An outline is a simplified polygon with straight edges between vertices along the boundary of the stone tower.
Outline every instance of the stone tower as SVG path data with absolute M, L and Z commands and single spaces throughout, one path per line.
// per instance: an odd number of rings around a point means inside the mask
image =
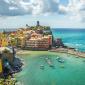
M 38 20 L 37 22 L 37 26 L 40 26 L 40 22 Z

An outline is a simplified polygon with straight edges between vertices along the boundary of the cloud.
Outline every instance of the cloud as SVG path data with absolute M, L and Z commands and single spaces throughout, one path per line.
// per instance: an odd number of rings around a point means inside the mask
M 61 5 L 59 7 L 59 12 L 62 14 L 67 14 L 70 18 L 71 19 L 76 19 L 80 21 L 85 21 L 84 18 L 85 20 L 85 0 L 69 0 L 69 2 L 67 6 Z
M 62 14 L 67 14 L 68 13 L 68 9 L 63 5 L 59 5 L 59 13 Z
M 58 4 L 59 0 L 0 0 L 0 15 L 5 16 L 13 16 L 20 15 L 31 14 L 36 15 L 41 14 L 54 13 L 58 11 Z
M 0 15 L 3 16 L 13 16 L 26 14 L 26 12 L 19 6 L 20 5 L 16 3 L 11 0 L 12 1 L 8 0 L 0 0 Z M 16 1 L 17 1 L 18 0 L 16 0 Z M 9 2 L 8 3 L 8 1 L 9 1 Z
M 13 6 L 9 7 L 9 10 L 17 10 L 19 8 L 15 7 L 11 7 Z
M 67 15 L 71 18 L 69 19 L 76 19 L 80 21 L 85 21 L 84 18 L 85 20 L 85 0 L 68 0 L 68 4 L 66 5 L 61 4 L 61 0 L 0 0 L 0 16 L 13 16 L 24 15 L 28 14 L 35 15 L 43 15 L 41 14 L 48 16 L 46 15 L 52 14 L 56 14 L 54 13 L 60 14 Z

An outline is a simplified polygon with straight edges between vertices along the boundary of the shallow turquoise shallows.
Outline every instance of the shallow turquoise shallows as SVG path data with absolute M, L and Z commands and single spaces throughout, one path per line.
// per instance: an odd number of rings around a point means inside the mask
M 75 56 L 67 54 L 55 53 L 47 52 L 43 52 L 39 53 L 39 52 L 36 53 L 32 52 L 35 54 L 29 55 L 20 56 L 24 61 L 25 63 L 22 71 L 21 72 L 17 74 L 17 80 L 21 82 L 21 85 L 85 85 L 85 61 L 84 63 L 85 59 L 83 58 L 78 58 Z M 54 66 L 55 67 L 50 67 L 46 61 L 46 57 L 50 57 L 49 58 Z M 57 59 L 57 57 L 61 57 L 62 60 L 64 60 L 64 63 L 60 63 Z M 43 70 L 41 67 L 39 66 L 43 66 Z

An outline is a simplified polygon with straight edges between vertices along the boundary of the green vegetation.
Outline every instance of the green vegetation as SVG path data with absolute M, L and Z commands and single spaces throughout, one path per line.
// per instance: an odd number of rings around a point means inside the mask
M 39 29 L 44 30 L 50 30 L 50 27 L 48 26 L 32 26 L 27 29 L 35 30 Z
M 44 35 L 52 35 L 52 32 L 49 26 L 32 26 L 29 28 L 27 29 L 36 30 L 42 30 Z
M 16 81 L 16 79 L 14 78 L 9 78 L 7 79 L 0 79 L 0 85 L 15 85 Z

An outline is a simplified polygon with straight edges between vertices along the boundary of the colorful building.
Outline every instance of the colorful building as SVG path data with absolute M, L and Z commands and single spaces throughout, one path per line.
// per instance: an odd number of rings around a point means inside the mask
M 43 33 L 43 29 L 40 28 L 39 30 L 39 26 L 37 30 L 28 29 L 30 30 L 23 29 L 19 29 L 17 32 L 17 46 L 25 49 L 26 47 L 26 49 L 35 50 L 47 50 L 52 47 L 52 34 L 48 34 L 44 35 Z
M 0 74 L 2 74 L 3 70 L 2 61 L 1 57 L 0 59 Z
M 43 36 L 39 37 L 41 36 L 37 37 L 39 36 L 36 36 L 32 37 L 28 40 L 25 41 L 25 44 L 26 48 L 34 50 L 48 50 L 52 45 L 52 40 L 51 36 Z

